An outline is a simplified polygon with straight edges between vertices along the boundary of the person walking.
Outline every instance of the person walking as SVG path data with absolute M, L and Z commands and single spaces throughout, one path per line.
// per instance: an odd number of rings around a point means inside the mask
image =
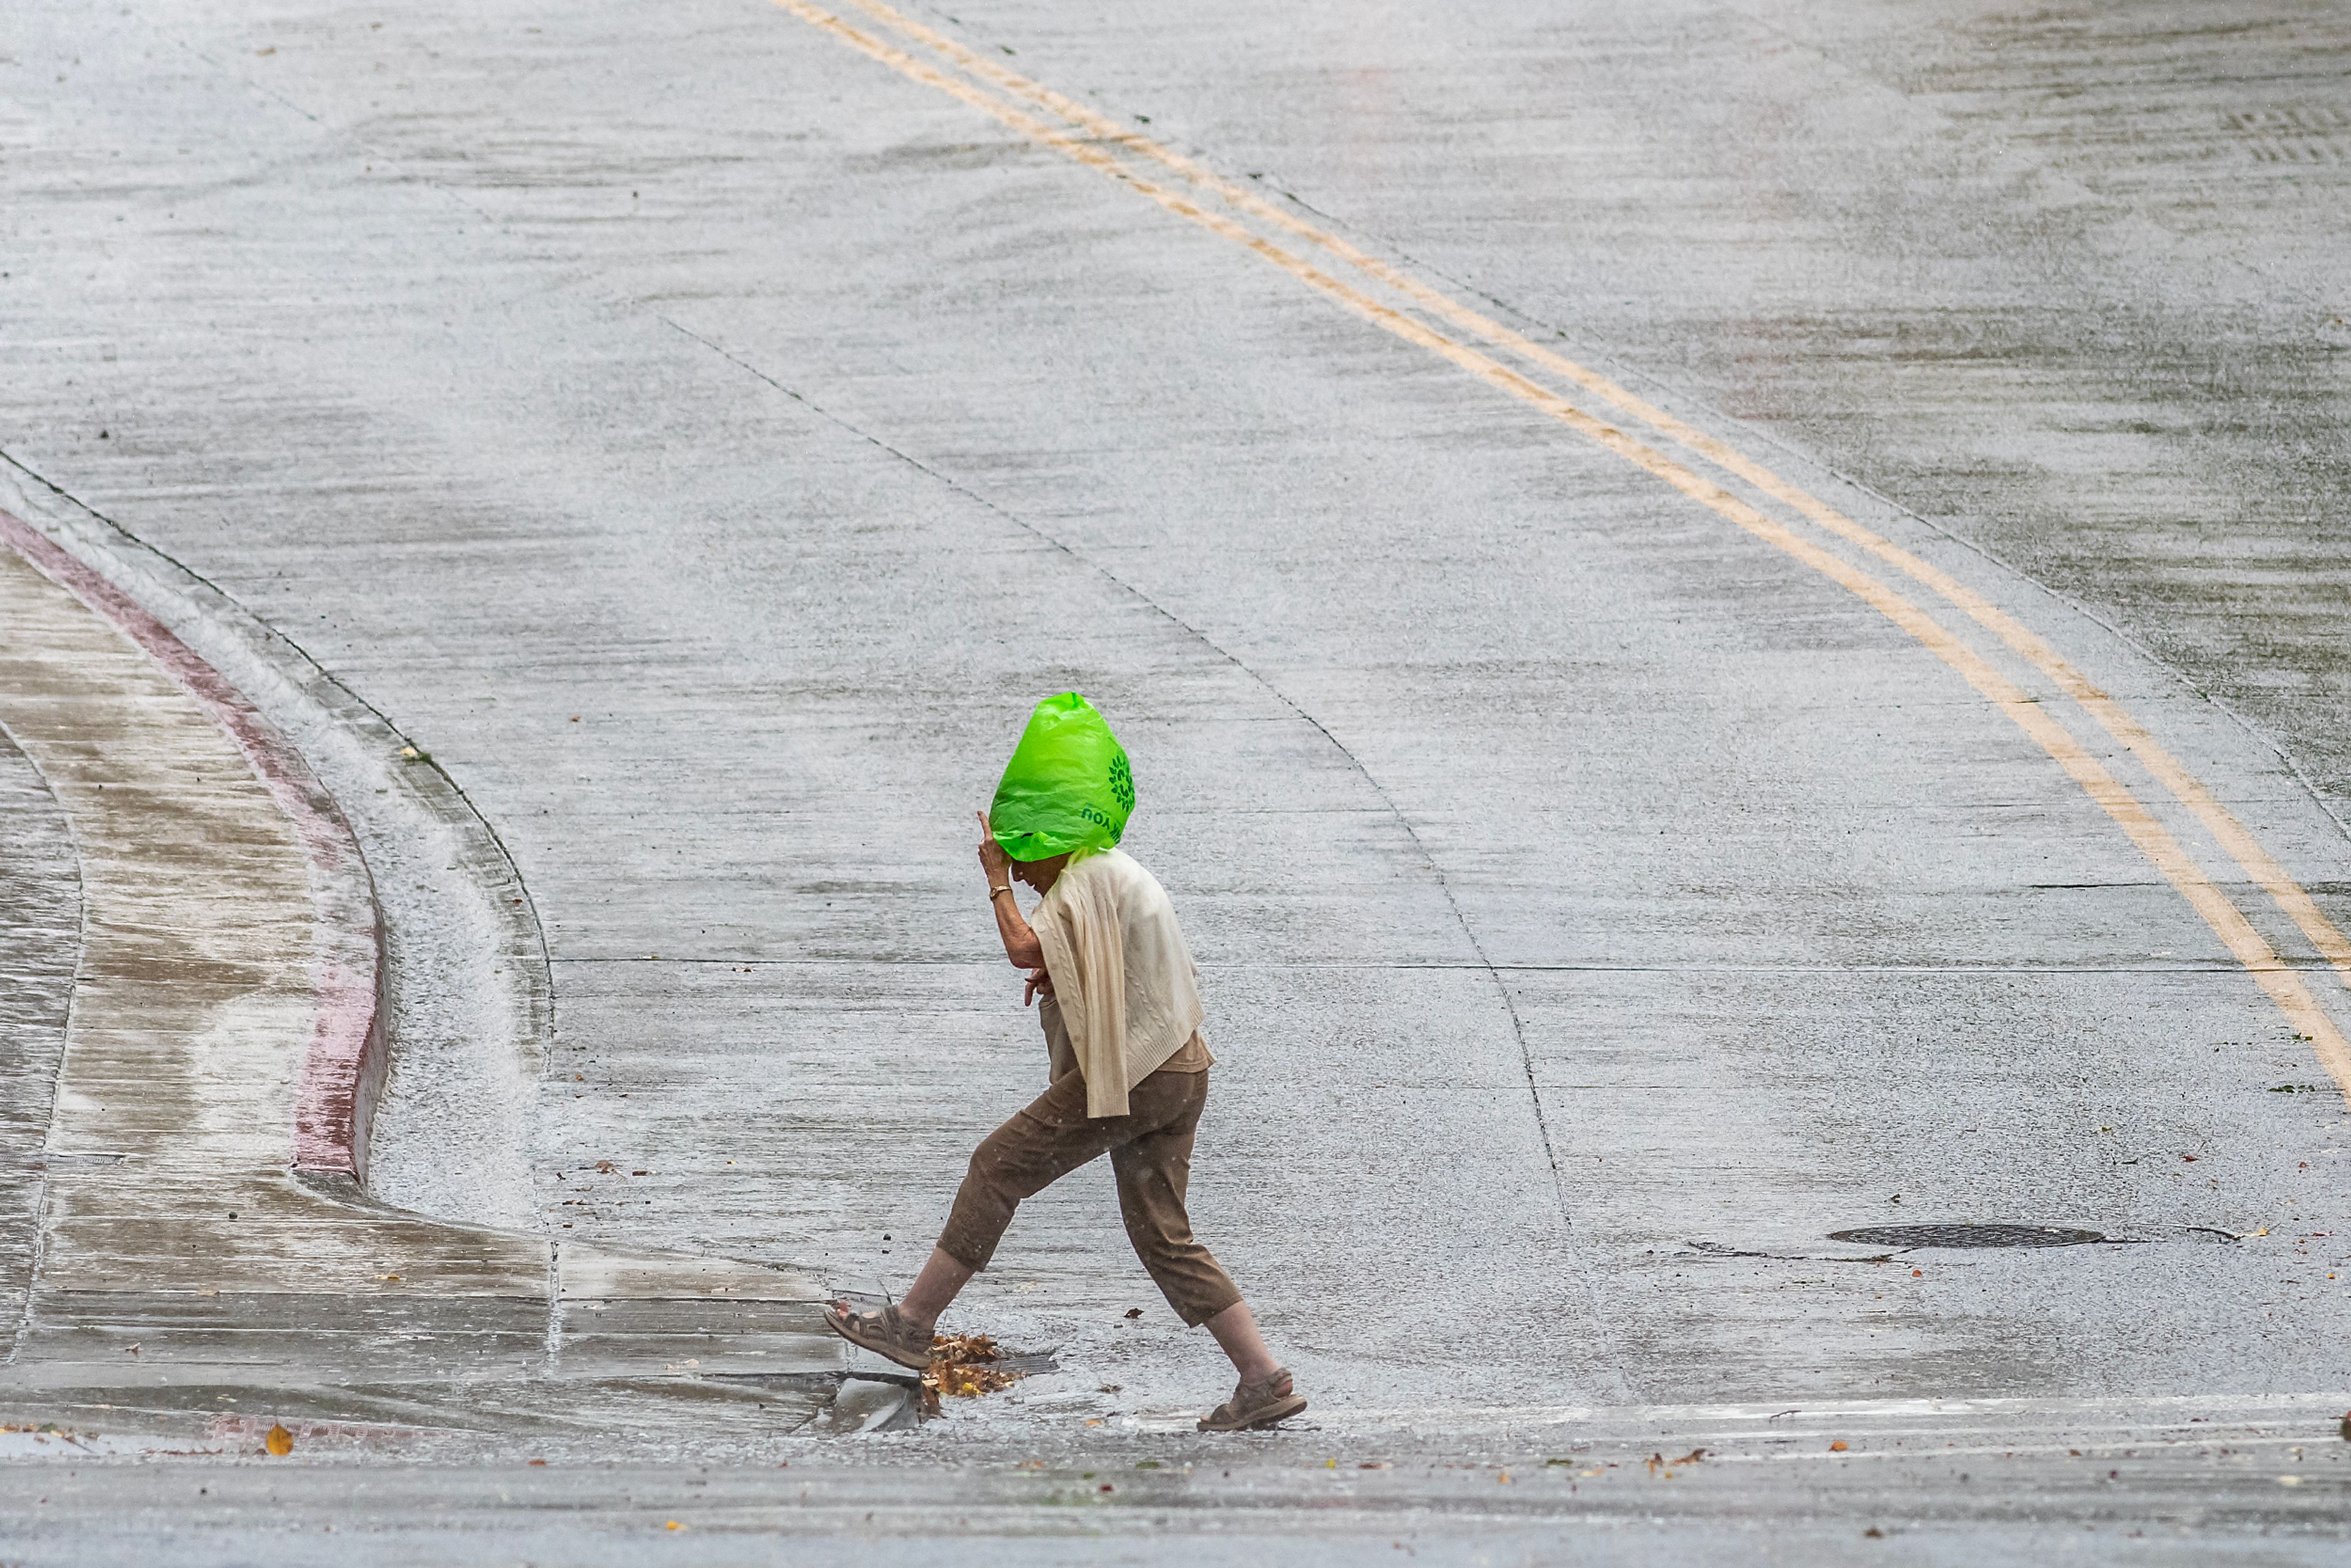
M 912 1369 L 928 1366 L 936 1319 L 975 1274 L 987 1267 L 1021 1201 L 1102 1155 L 1110 1155 L 1126 1232 L 1145 1269 L 1186 1326 L 1207 1325 L 1238 1375 L 1233 1397 L 1198 1420 L 1204 1432 L 1270 1427 L 1306 1409 L 1290 1372 L 1276 1362 L 1238 1288 L 1191 1230 L 1186 1202 L 1195 1134 L 1207 1096 L 1211 1068 L 1194 966 L 1167 894 L 1149 871 L 1116 846 L 1134 799 L 1125 755 L 1092 706 L 1073 692 L 1045 700 L 1031 718 L 990 812 L 981 814 L 978 857 L 1006 959 L 1027 973 L 1022 1005 L 1037 1001 L 1049 1052 L 1049 1088 L 978 1145 L 934 1250 L 903 1299 L 872 1313 L 833 1301 L 825 1321 L 841 1338 Z M 1022 915 L 1014 881 L 1042 895 L 1030 916 Z

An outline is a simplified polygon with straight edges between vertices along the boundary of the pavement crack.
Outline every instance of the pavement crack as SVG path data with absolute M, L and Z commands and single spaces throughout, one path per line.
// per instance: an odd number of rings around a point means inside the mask
M 1786 1254 L 1770 1251 L 1739 1249 L 1723 1244 L 1695 1240 L 1685 1243 L 1701 1257 L 1716 1259 L 1761 1259 L 1769 1260 L 1869 1264 L 1874 1265 L 1889 1263 L 1895 1260 L 1896 1250 L 1864 1256 L 1809 1254 Z

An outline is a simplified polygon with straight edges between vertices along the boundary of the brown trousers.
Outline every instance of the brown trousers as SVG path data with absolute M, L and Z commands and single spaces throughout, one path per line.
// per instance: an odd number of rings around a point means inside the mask
M 1111 1157 L 1124 1224 L 1134 1249 L 1165 1297 L 1186 1324 L 1196 1326 L 1242 1299 L 1208 1250 L 1193 1238 L 1185 1202 L 1196 1129 L 1206 1101 L 1208 1073 L 1161 1070 L 1133 1087 L 1126 1116 L 1089 1120 L 1085 1113 L 1085 1081 L 1077 1071 L 1063 1072 L 1044 1093 L 990 1134 L 975 1152 L 937 1247 L 975 1271 L 986 1268 L 1021 1201 L 1106 1152 Z

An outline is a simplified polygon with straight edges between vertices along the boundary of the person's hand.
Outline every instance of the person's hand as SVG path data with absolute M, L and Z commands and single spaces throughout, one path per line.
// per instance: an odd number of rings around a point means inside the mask
M 1053 996 L 1053 987 L 1050 975 L 1044 967 L 1040 967 L 1027 972 L 1023 1000 L 1024 1009 L 1037 998 Z
M 1010 858 L 994 837 L 987 814 L 979 811 L 977 815 L 981 830 L 981 837 L 977 847 L 979 860 L 985 874 L 991 887 L 1009 884 Z

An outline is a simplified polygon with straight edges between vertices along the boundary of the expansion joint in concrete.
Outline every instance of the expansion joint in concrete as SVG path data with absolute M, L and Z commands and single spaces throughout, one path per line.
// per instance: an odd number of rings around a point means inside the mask
M 1485 973 L 1489 976 L 1510 1021 L 1530 1094 L 1537 1129 L 1562 1222 L 1572 1224 L 1558 1154 L 1535 1075 L 1532 1055 L 1516 1002 L 1501 972 L 1492 962 L 1444 873 L 1410 819 L 1361 758 L 1323 723 L 1262 672 L 1118 573 L 967 484 L 883 439 L 848 422 L 701 335 L 664 316 L 667 325 L 831 423 L 987 510 L 1108 583 L 1239 672 L 1316 733 L 1373 791 L 1406 836 Z
M 1573 1231 L 1574 1224 L 1558 1148 L 1537 1077 L 1532 1050 L 1517 1002 L 1502 969 L 1495 965 L 1442 869 L 1408 815 L 1364 761 L 1324 723 L 1264 673 L 1119 573 L 970 486 L 888 441 L 841 418 L 732 352 L 664 316 L 666 325 L 831 423 L 987 510 L 1107 583 L 1238 672 L 1314 732 L 1372 791 L 1405 836 L 1422 867 L 1442 896 L 1479 968 L 1487 976 L 1508 1019 L 1552 1190 L 1552 1206 L 1562 1227 Z

